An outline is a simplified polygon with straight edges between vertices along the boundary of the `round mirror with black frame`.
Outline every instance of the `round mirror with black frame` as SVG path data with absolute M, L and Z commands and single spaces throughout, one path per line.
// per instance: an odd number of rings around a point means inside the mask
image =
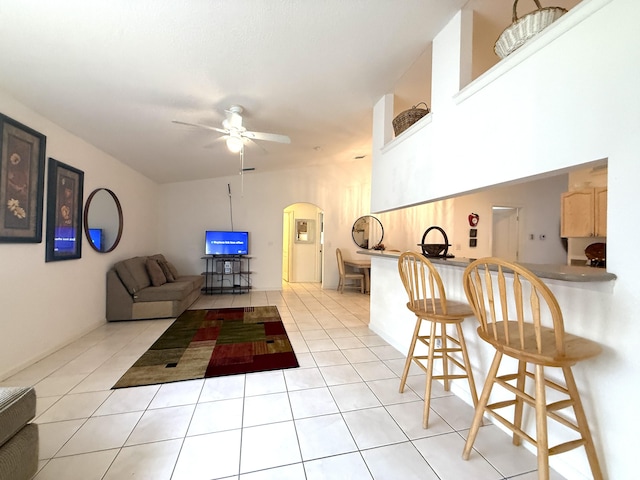
M 102 253 L 107 253 L 113 251 L 116 247 L 121 239 L 123 227 L 123 215 L 121 205 L 118 198 L 112 190 L 105 188 L 99 188 L 91 192 L 86 202 L 84 212 L 84 227 L 85 235 L 91 247 L 96 251 Z
M 369 215 L 359 217 L 354 223 L 352 230 L 352 237 L 355 244 L 364 249 L 370 249 L 374 248 L 381 243 L 384 237 L 384 230 L 382 224 L 378 218 Z

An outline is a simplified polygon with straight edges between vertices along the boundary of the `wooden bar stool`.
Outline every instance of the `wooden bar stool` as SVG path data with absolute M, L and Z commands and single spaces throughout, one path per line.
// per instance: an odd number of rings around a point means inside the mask
M 497 420 L 513 433 L 513 443 L 519 446 L 523 438 L 537 447 L 538 479 L 545 480 L 549 478 L 549 457 L 584 445 L 594 479 L 603 479 L 595 449 L 571 367 L 578 362 L 598 355 L 602 349 L 597 343 L 565 332 L 561 310 L 553 293 L 538 277 L 522 266 L 496 258 L 483 258 L 473 262 L 464 270 L 463 279 L 465 293 L 480 323 L 478 330 L 479 337 L 493 346 L 496 350 L 476 411 L 462 457 L 468 459 L 485 412 Z M 578 438 L 550 448 L 548 444 L 548 418 L 578 433 Z M 535 439 L 522 428 L 524 403 L 535 408 Z M 504 354 L 519 361 L 517 372 L 498 376 L 497 373 Z M 516 398 L 488 404 L 494 385 L 500 385 Z M 545 367 L 559 367 L 563 373 L 565 385 L 545 377 Z M 559 400 L 547 404 L 546 396 L 547 388 L 560 392 Z M 513 422 L 496 411 L 506 407 L 514 407 Z M 569 408 L 573 409 L 576 422 L 558 412 Z M 535 393 L 526 391 L 526 379 L 534 379 Z M 549 327 L 542 324 L 543 316 L 550 318 Z M 527 364 L 534 365 L 533 372 L 528 371 Z
M 427 375 L 424 400 L 423 427 L 427 428 L 428 424 L 431 389 L 433 379 L 444 381 L 444 389 L 449 392 L 451 380 L 467 378 L 473 403 L 477 405 L 477 394 L 461 325 L 465 318 L 474 314 L 467 302 L 447 301 L 442 281 L 433 264 L 420 254 L 412 252 L 405 252 L 399 256 L 398 267 L 401 279 L 409 298 L 407 308 L 416 315 L 417 319 L 400 384 L 399 392 L 403 393 L 411 362 L 415 362 Z M 415 355 L 414 351 L 418 341 L 427 347 L 428 355 Z M 433 366 L 435 358 L 442 361 L 442 375 L 433 375 Z M 420 331 L 423 321 L 430 322 L 429 335 L 421 335 Z M 452 336 L 446 331 L 449 324 L 455 325 L 457 337 Z M 456 366 L 462 373 L 454 375 L 450 369 L 450 363 Z M 460 353 L 462 362 L 455 357 L 454 353 Z

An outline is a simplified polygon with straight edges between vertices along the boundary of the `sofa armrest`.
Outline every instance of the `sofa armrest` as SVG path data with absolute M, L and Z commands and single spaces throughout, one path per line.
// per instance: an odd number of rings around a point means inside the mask
M 106 310 L 106 317 L 107 321 L 122 320 L 132 320 L 132 315 L 133 299 L 131 295 L 123 284 L 115 270 L 110 269 L 107 274 Z

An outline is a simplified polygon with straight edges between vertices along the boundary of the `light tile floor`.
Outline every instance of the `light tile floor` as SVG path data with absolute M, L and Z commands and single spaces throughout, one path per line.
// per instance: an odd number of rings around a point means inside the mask
M 467 404 L 435 384 L 428 430 L 421 427 L 424 376 L 419 368 L 412 371 L 404 394 L 397 393 L 404 357 L 368 328 L 369 296 L 354 292 L 339 293 L 320 289 L 320 284 L 285 284 L 282 291 L 257 292 L 233 296 L 202 296 L 192 308 L 277 305 L 299 361 L 301 368 L 114 390 L 109 389 L 126 370 L 174 320 L 160 320 L 108 323 L 1 383 L 7 385 L 35 385 L 38 398 L 36 422 L 40 430 L 40 465 L 36 480 L 149 479 L 164 480 L 234 479 L 238 480 L 401 479 L 484 480 L 503 479 L 536 480 L 536 457 L 521 447 L 513 447 L 508 436 L 491 424 L 482 427 L 470 460 L 462 461 L 461 454 L 473 411 Z M 563 478 L 552 471 L 554 480 Z

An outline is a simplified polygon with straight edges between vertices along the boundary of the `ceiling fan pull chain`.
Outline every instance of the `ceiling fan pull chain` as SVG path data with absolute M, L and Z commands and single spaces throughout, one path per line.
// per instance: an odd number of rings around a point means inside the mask
M 228 193 L 229 199 L 230 217 L 231 231 L 234 231 L 233 222 L 232 204 L 232 200 L 231 193 L 230 184 L 228 184 Z
M 241 195 L 243 198 L 244 188 L 244 145 L 243 145 L 240 151 L 241 165 L 240 173 L 241 179 Z

